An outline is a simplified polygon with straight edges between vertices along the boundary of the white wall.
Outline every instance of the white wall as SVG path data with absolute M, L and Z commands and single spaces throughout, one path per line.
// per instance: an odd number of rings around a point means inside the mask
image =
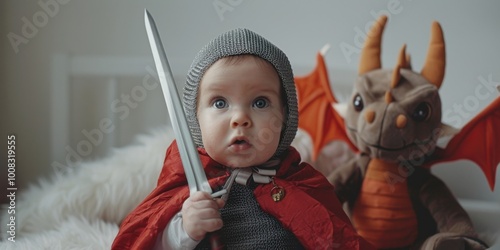
M 42 176 L 48 176 L 51 172 L 50 144 L 49 111 L 51 100 L 49 95 L 50 59 L 53 54 L 125 56 L 151 56 L 144 27 L 143 10 L 147 7 L 155 18 L 174 72 L 178 74 L 184 74 L 196 52 L 209 40 L 221 32 L 237 27 L 247 27 L 266 37 L 284 50 L 288 55 L 298 75 L 306 73 L 313 65 L 316 52 L 326 43 L 333 45 L 326 59 L 331 68 L 356 71 L 359 54 L 344 55 L 340 46 L 355 46 L 362 41 L 356 30 L 362 30 L 382 11 L 390 15 L 383 42 L 383 64 L 391 68 L 396 60 L 397 52 L 403 43 L 407 43 L 416 70 L 420 69 L 426 54 L 431 21 L 437 20 L 441 23 L 445 33 L 448 62 L 445 81 L 441 89 L 444 110 L 449 114 L 444 120 L 459 127 L 498 95 L 483 88 L 480 93 L 488 96 L 480 101 L 475 90 L 481 86 L 480 77 L 500 83 L 500 49 L 500 17 L 497 12 L 500 8 L 499 1 L 415 1 L 410 0 L 376 1 L 291 1 L 287 0 L 267 1 L 242 0 L 178 1 L 123 1 L 119 0 L 97 1 L 40 0 L 36 1 L 19 0 L 15 1 L 2 1 L 1 6 L 1 75 L 0 94 L 2 117 L 0 125 L 3 140 L 9 132 L 17 135 L 17 183 L 23 187 Z M 469 164 L 463 164 L 459 167 L 449 166 L 436 167 L 436 171 L 452 186 L 457 194 L 467 198 L 478 197 L 499 201 L 500 192 L 490 192 L 479 169 Z M 23 35 L 23 29 L 26 25 L 23 18 L 38 23 L 37 33 L 29 32 Z M 24 43 L 14 46 L 9 42 L 8 34 L 14 34 L 25 37 Z M 47 13 L 40 3 L 57 3 L 51 6 L 52 13 L 44 21 L 42 12 Z M 226 5 L 227 11 L 219 15 L 213 4 Z M 463 114 L 453 108 L 459 105 L 469 105 Z M 331 75 L 331 79 L 335 84 L 335 75 Z M 478 100 L 477 106 L 472 105 L 474 100 Z M 6 151 L 2 150 L 1 155 L 5 157 Z

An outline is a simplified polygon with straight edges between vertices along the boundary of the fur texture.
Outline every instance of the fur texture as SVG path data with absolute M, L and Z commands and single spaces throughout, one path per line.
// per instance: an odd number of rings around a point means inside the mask
M 68 167 L 63 173 L 56 174 L 49 180 L 40 180 L 38 184 L 30 187 L 24 192 L 19 194 L 16 206 L 16 242 L 12 243 L 6 240 L 6 227 L 2 227 L 0 249 L 109 249 L 114 238 L 118 231 L 118 226 L 123 218 L 135 208 L 155 187 L 163 164 L 166 149 L 174 138 L 174 133 L 169 127 L 155 130 L 147 135 L 139 136 L 133 144 L 127 147 L 114 149 L 106 158 L 90 162 L 82 162 L 76 165 Z M 4 209 L 1 213 L 1 225 L 6 225 L 8 221 L 8 213 Z

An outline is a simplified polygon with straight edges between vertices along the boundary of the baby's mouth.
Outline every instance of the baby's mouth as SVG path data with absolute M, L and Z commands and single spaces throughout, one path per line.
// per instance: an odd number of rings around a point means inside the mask
M 251 145 L 247 138 L 241 137 L 237 137 L 239 138 L 235 138 L 229 146 L 235 150 L 243 150 L 247 149 L 251 147 Z
M 244 144 L 248 143 L 244 140 L 236 140 L 232 143 L 238 145 Z

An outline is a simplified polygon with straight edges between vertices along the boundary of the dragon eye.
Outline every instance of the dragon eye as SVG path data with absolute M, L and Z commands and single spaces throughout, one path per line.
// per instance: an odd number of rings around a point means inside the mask
M 359 112 L 360 111 L 364 108 L 364 105 L 362 97 L 358 94 L 354 97 L 353 102 L 353 103 L 355 110 Z
M 417 106 L 413 112 L 412 117 L 412 119 L 418 122 L 424 121 L 428 119 L 431 115 L 431 109 L 430 105 L 426 102 L 422 102 Z

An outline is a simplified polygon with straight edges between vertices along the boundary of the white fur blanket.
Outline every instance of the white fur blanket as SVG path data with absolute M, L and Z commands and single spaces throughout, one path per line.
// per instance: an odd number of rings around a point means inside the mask
M 55 175 L 49 180 L 42 180 L 36 185 L 31 186 L 19 195 L 16 207 L 16 227 L 15 242 L 11 242 L 6 239 L 7 233 L 8 214 L 5 210 L 1 211 L 2 239 L 0 243 L 0 249 L 14 249 L 18 250 L 47 249 L 53 250 L 58 249 L 109 249 L 118 231 L 118 226 L 122 219 L 138 205 L 152 190 L 156 185 L 158 176 L 162 167 L 166 150 L 174 137 L 172 130 L 168 128 L 158 129 L 147 135 L 139 136 L 136 142 L 127 147 L 115 149 L 106 158 L 90 162 L 84 162 L 71 167 L 64 175 Z

